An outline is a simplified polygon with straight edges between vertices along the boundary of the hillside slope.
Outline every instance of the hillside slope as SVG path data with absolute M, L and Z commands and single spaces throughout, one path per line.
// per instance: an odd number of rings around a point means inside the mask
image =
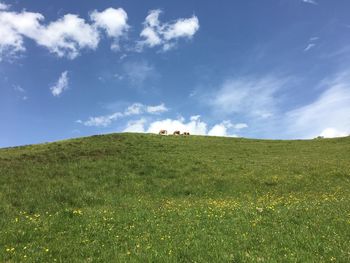
M 326 262 L 334 261 L 350 262 L 350 138 L 328 139 L 305 141 L 276 141 L 194 136 L 184 137 L 137 134 L 111 134 L 38 145 L 0 149 L 0 261 L 81 262 L 135 261 L 144 262 Z

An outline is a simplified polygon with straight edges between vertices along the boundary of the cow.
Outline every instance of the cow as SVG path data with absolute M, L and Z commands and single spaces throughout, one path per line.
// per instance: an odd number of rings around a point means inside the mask
M 159 133 L 159 135 L 167 135 L 167 130 L 160 130 Z
M 174 130 L 173 135 L 180 135 L 181 134 L 180 131 L 175 131 Z
M 185 136 L 189 136 L 191 134 L 188 132 L 184 132 L 183 135 Z

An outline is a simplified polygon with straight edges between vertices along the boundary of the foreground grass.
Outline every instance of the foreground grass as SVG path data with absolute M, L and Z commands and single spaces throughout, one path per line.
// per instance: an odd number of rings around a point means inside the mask
M 162 136 L 135 134 L 112 134 L 39 145 L 4 149 L 0 149 L 0 262 L 34 261 L 41 262 L 110 262 L 270 262 L 350 262 L 350 138 L 306 141 L 269 141 L 191 136 L 187 137 Z

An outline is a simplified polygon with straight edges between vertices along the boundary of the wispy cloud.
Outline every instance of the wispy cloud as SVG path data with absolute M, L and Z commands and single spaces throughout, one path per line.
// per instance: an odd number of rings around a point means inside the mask
M 133 104 L 127 107 L 124 111 L 120 112 L 115 112 L 111 114 L 100 116 L 94 117 L 90 117 L 85 121 L 79 120 L 76 122 L 87 126 L 102 127 L 106 127 L 110 125 L 115 121 L 120 118 L 138 115 L 147 114 L 159 114 L 168 111 L 168 109 L 165 105 L 164 103 L 157 105 L 152 106 L 139 103 L 133 103 Z
M 25 88 L 24 90 L 21 86 L 17 85 L 13 85 L 13 88 L 16 92 L 25 93 Z
M 89 119 L 85 121 L 79 120 L 78 120 L 75 122 L 85 125 L 83 126 L 96 127 L 106 127 L 110 125 L 111 123 L 119 118 L 125 116 L 121 113 L 118 112 L 108 115 L 93 117 L 89 117 Z
M 287 79 L 271 77 L 257 77 L 247 76 L 249 77 L 237 78 L 229 78 L 217 89 L 211 92 L 208 92 L 200 98 L 201 102 L 210 107 L 213 112 L 218 114 L 225 115 L 238 114 L 243 116 L 247 116 L 255 118 L 267 118 L 273 116 L 278 109 L 277 105 L 279 100 L 278 99 L 277 94 L 284 86 L 287 82 Z
M 67 71 L 64 71 L 61 75 L 56 84 L 50 88 L 52 95 L 57 97 L 61 95 L 61 93 L 67 89 L 68 89 L 69 84 L 68 73 Z
M 295 84 L 295 79 L 290 78 L 264 77 L 249 77 L 228 79 L 216 90 L 201 98 L 201 102 L 208 106 L 212 112 L 216 115 L 232 118 L 240 118 L 244 122 L 248 122 L 250 128 L 245 134 L 255 137 L 259 134 L 259 137 L 268 138 L 313 138 L 318 136 L 331 137 L 345 136 L 350 134 L 350 71 L 346 71 L 322 81 L 314 87 L 317 90 L 323 90 L 323 92 L 313 101 L 293 109 L 293 104 L 288 104 L 288 111 L 285 107 L 286 99 L 290 91 L 289 88 Z M 246 128 L 245 123 L 233 125 L 225 122 L 214 125 L 212 132 L 224 134 L 228 128 Z
M 157 114 L 162 113 L 168 111 L 168 109 L 163 102 L 162 104 L 154 106 L 147 106 L 146 109 L 147 112 L 153 114 Z
M 124 73 L 122 77 L 126 76 L 125 77 L 130 83 L 132 88 L 138 88 L 138 89 L 142 88 L 145 81 L 154 79 L 159 75 L 153 65 L 144 60 L 140 60 L 142 61 L 129 61 L 124 63 L 123 65 L 123 69 Z
M 28 98 L 26 94 L 26 90 L 19 85 L 13 85 L 13 87 L 14 91 L 18 93 L 19 95 L 20 93 L 20 98 L 25 101 L 25 100 L 29 99 Z
M 181 38 L 185 38 L 189 39 L 192 38 L 199 28 L 199 21 L 197 17 L 193 16 L 190 18 L 180 18 L 173 22 L 169 23 L 164 23 L 160 22 L 159 17 L 162 12 L 160 9 L 150 11 L 144 22 L 144 28 L 140 34 L 142 40 L 137 43 L 137 48 L 140 52 L 144 47 L 150 47 L 161 46 L 163 51 L 166 51 L 176 46 L 176 41 Z
M 314 0 L 302 0 L 302 2 L 309 4 L 317 5 L 318 3 Z
M 310 50 L 317 45 L 313 43 L 309 43 L 304 50 L 304 52 L 306 52 Z
M 331 79 L 323 81 L 321 85 L 325 90 L 314 102 L 291 111 L 286 114 L 287 125 L 287 129 L 290 135 L 295 138 L 312 138 L 319 135 L 327 137 L 335 137 L 349 135 L 350 131 L 350 72 L 344 72 Z
M 316 43 L 319 39 L 319 37 L 311 37 L 309 40 L 308 44 L 307 45 L 304 49 L 304 52 L 306 52 L 310 50 L 315 47 L 316 47 Z

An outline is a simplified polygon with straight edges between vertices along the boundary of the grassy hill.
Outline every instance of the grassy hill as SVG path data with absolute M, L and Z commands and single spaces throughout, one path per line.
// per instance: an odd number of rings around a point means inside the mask
M 304 141 L 276 141 L 194 136 L 182 137 L 139 134 L 111 134 L 38 145 L 0 149 L 0 262 L 112 262 L 326 262 L 350 262 L 350 138 L 328 139 Z

